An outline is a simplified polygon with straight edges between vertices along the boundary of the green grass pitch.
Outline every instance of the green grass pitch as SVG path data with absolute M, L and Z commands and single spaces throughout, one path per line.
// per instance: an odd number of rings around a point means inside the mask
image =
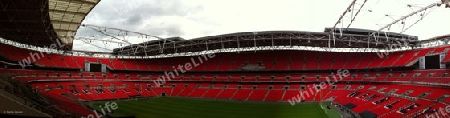
M 306 103 L 300 103 L 293 106 L 286 102 L 284 103 L 260 102 L 248 102 L 236 101 L 218 100 L 198 99 L 184 98 L 160 97 L 136 101 L 132 100 L 126 101 L 113 101 L 118 104 L 118 108 L 111 114 L 114 116 L 135 116 L 138 118 L 339 118 L 340 116 L 334 109 L 327 110 L 327 113 L 321 109 L 319 103 L 310 102 Z M 105 101 L 91 103 L 92 107 L 98 110 L 100 105 L 104 106 Z

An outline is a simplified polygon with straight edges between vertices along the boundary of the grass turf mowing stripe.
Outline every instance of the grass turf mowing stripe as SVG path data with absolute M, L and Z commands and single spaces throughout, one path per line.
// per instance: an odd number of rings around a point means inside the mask
M 330 114 L 326 115 L 317 103 L 301 103 L 293 106 L 287 103 L 250 102 L 234 101 L 211 100 L 207 99 L 176 98 L 168 97 L 161 97 L 159 98 L 152 98 L 144 100 L 134 101 L 135 100 L 125 101 L 116 101 L 118 105 L 118 109 L 114 111 L 113 116 L 120 116 L 133 115 L 139 118 L 212 118 L 210 117 L 219 118 L 312 118 L 310 117 L 319 118 L 328 118 Z M 92 104 L 94 108 L 99 110 L 99 106 L 105 104 L 105 100 L 101 102 L 96 102 Z

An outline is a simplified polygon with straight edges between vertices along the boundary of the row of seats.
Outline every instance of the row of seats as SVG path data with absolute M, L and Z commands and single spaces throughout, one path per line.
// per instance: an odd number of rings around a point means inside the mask
M 326 97 L 330 98 L 334 98 L 334 101 L 338 102 L 343 105 L 351 103 L 357 106 L 351 109 L 356 113 L 360 113 L 368 111 L 377 115 L 377 117 L 383 118 L 387 118 L 408 116 L 412 117 L 413 116 L 424 117 L 425 114 L 419 114 L 424 109 L 438 109 L 438 106 L 433 106 L 436 102 L 430 101 L 427 97 L 416 99 L 410 99 L 404 98 L 400 95 L 408 96 L 405 91 L 412 90 L 412 93 L 422 94 L 426 94 L 426 92 L 416 90 L 427 89 L 433 91 L 431 94 L 440 94 L 442 98 L 446 95 L 450 95 L 450 91 L 446 88 L 440 88 L 420 86 L 410 85 L 350 85 L 356 87 L 346 87 L 338 87 L 330 92 Z M 439 104 L 448 104 L 450 103 L 442 102 L 437 102 Z M 446 90 L 446 92 L 438 91 L 433 90 Z M 400 92 L 400 90 L 403 91 L 405 92 Z
M 46 97 L 46 99 L 55 104 L 59 106 L 59 108 L 66 110 L 79 116 L 86 116 L 92 114 L 94 114 L 92 110 L 90 110 L 83 106 L 79 103 L 73 99 L 70 98 L 62 95 L 65 93 L 68 93 L 64 90 L 53 90 L 51 91 L 41 91 L 39 92 L 41 95 Z
M 248 96 L 235 96 L 240 99 L 247 98 L 253 98 L 258 95 L 263 101 L 265 99 L 258 94 L 252 97 L 251 93 L 255 92 L 258 93 L 270 93 L 272 90 L 280 92 L 289 97 L 287 97 L 284 101 L 296 94 L 298 94 L 300 89 L 305 88 L 310 88 L 311 84 L 302 85 L 300 84 L 292 84 L 288 85 L 284 84 L 225 84 L 220 83 L 216 84 L 202 83 L 204 84 L 194 83 L 187 83 L 171 82 L 167 83 L 161 87 L 155 87 L 153 83 L 149 82 L 124 82 L 120 81 L 114 82 L 101 82 L 96 81 L 90 82 L 82 81 L 84 82 L 34 82 L 32 86 L 35 89 L 47 90 L 60 89 L 67 89 L 73 91 L 70 93 L 99 93 L 98 90 L 101 89 L 102 93 L 108 94 L 114 90 L 116 94 L 126 92 L 130 95 L 124 97 L 134 96 L 141 92 L 150 94 L 143 96 L 154 95 L 159 96 L 162 92 L 160 91 L 165 91 L 167 95 L 179 96 L 178 95 L 189 97 L 201 97 L 205 95 L 208 96 L 213 97 L 208 90 L 216 91 L 216 97 L 220 97 L 218 96 L 233 98 L 229 96 L 235 94 L 239 95 L 243 94 Z M 429 100 L 437 100 L 441 98 L 445 98 L 446 95 L 450 95 L 450 91 L 446 88 L 422 87 L 418 87 L 414 85 L 392 85 L 386 84 L 368 85 L 364 86 L 360 85 L 354 85 L 346 86 L 339 84 L 335 86 L 338 89 L 353 90 L 357 89 L 366 90 L 370 90 L 378 93 L 402 95 L 412 97 L 418 97 Z M 323 97 L 331 91 L 325 90 L 320 92 L 321 96 L 311 97 L 311 99 L 317 99 L 315 100 L 326 99 Z M 223 95 L 217 94 L 223 89 L 227 89 L 229 90 L 224 90 Z M 341 93 L 345 94 L 345 92 L 335 92 L 337 93 Z M 280 101 L 282 98 L 273 101 Z M 88 100 L 98 100 L 96 99 L 85 99 Z M 116 97 L 107 97 L 111 99 Z M 156 93 L 152 93 L 153 90 Z
M 220 82 L 318 82 L 327 81 L 326 77 L 332 77 L 331 80 L 336 81 L 330 73 L 281 73 L 273 74 L 257 73 L 223 74 L 186 74 L 188 73 L 175 76 L 176 77 L 166 81 L 189 81 Z M 112 73 L 88 72 L 46 71 L 16 70 L 7 70 L 18 75 L 15 79 L 25 82 L 31 81 L 44 80 L 64 80 L 68 81 L 73 80 L 97 80 L 101 79 L 114 80 L 147 80 L 145 81 L 157 80 L 166 75 L 164 73 L 158 74 L 146 74 L 132 73 L 128 74 L 124 73 Z M 338 76 L 335 76 L 338 81 L 357 81 L 380 82 L 420 82 L 427 83 L 450 84 L 450 79 L 447 69 L 442 69 L 438 70 L 429 70 L 407 71 L 399 71 L 380 73 L 382 72 L 351 72 L 348 77 L 344 77 L 340 80 Z

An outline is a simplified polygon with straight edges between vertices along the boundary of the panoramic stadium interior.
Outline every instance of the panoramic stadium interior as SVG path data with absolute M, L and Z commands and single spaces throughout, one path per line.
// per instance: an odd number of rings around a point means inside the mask
M 180 37 L 163 38 L 143 33 L 116 28 L 82 23 L 85 18 L 101 0 L 1 0 L 0 5 L 0 55 L 0 117 L 65 118 L 96 118 L 105 117 L 130 118 L 304 118 L 450 118 L 450 35 L 443 35 L 421 40 L 416 36 L 382 30 L 400 21 L 404 21 L 405 17 L 377 30 L 333 26 L 326 29 L 322 32 L 296 31 L 275 31 L 241 32 L 187 39 Z M 120 45 L 109 52 L 81 51 L 73 49 L 75 40 L 108 42 Z M 109 40 L 75 36 L 82 27 L 105 36 Z M 412 15 L 433 7 L 448 8 L 450 4 L 448 0 L 413 11 Z M 137 43 L 131 43 L 121 38 L 126 36 L 152 39 Z M 355 0 L 348 7 L 355 7 Z M 346 11 L 341 17 L 348 15 Z

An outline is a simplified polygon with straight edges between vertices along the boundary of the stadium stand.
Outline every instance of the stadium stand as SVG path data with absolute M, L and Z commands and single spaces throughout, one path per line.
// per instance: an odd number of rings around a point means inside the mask
M 224 53 L 216 54 L 216 57 L 207 62 L 211 64 L 202 64 L 192 70 L 199 71 L 203 71 L 208 66 L 207 70 L 217 67 L 209 67 L 211 66 L 218 65 L 217 69 L 212 69 L 220 71 L 229 70 L 237 70 L 247 64 L 257 64 L 264 65 L 264 70 L 318 70 L 341 69 L 343 68 L 350 69 L 385 68 L 390 67 L 404 67 L 418 61 L 419 57 L 425 56 L 432 50 L 437 48 L 430 48 L 428 49 L 418 50 L 403 52 L 398 52 L 390 54 L 387 58 L 379 59 L 376 53 L 367 53 L 357 54 L 325 52 L 317 53 L 310 51 L 291 51 L 263 52 L 257 53 L 264 57 L 269 57 L 274 54 L 279 56 L 274 56 L 275 59 L 267 59 L 260 61 L 259 57 L 251 55 L 253 53 L 242 53 L 238 54 L 228 53 Z M 0 52 L 4 56 L 12 61 L 19 61 L 26 59 L 38 65 L 46 67 L 71 68 L 81 69 L 85 62 L 106 64 L 111 70 L 129 70 L 142 71 L 140 68 L 147 70 L 149 64 L 151 70 L 157 71 L 160 70 L 173 70 L 171 65 L 177 65 L 177 62 L 181 63 L 185 60 L 190 60 L 189 57 L 181 57 L 171 58 L 164 60 L 153 59 L 149 60 L 127 60 L 102 58 L 84 57 L 74 57 L 52 54 L 40 53 L 24 49 L 13 49 L 18 50 L 16 53 Z M 0 44 L 6 50 L 13 50 L 11 45 Z M 448 56 L 445 57 L 443 61 L 447 60 Z M 235 55 L 238 57 L 228 56 L 228 55 Z M 220 62 L 220 64 L 214 64 L 214 62 Z M 238 59 L 240 60 L 228 61 L 234 59 Z M 350 55 L 348 56 L 341 56 L 343 55 Z M 292 57 L 291 55 L 296 55 Z
M 450 81 L 448 64 L 450 57 L 448 45 L 422 48 L 418 46 L 408 50 L 403 50 L 380 54 L 376 52 L 338 52 L 318 50 L 263 50 L 228 52 L 216 52 L 214 58 L 207 59 L 197 55 L 190 55 L 166 57 L 144 58 L 122 58 L 118 55 L 107 57 L 70 54 L 66 52 L 60 53 L 50 53 L 21 48 L 5 43 L 0 43 L 0 61 L 9 63 L 0 63 L 0 88 L 21 97 L 27 98 L 41 110 L 56 117 L 81 116 L 86 116 L 93 113 L 88 103 L 98 101 L 163 97 L 180 97 L 221 100 L 271 102 L 282 102 L 287 104 L 293 101 L 306 102 L 317 102 L 330 101 L 344 106 L 353 113 L 362 116 L 375 116 L 379 118 L 415 117 L 421 118 L 433 113 L 439 108 L 450 104 Z M 439 68 L 427 68 L 421 69 L 421 60 L 433 56 L 442 56 L 438 64 Z M 178 71 L 174 72 L 177 68 L 197 59 L 200 64 L 185 72 Z M 274 37 L 274 35 L 287 36 L 299 32 L 261 32 L 266 36 Z M 91 72 L 86 69 L 88 65 L 95 65 L 106 66 L 106 69 L 98 72 Z M 350 72 L 348 77 L 336 76 L 340 70 L 346 70 Z M 252 33 L 236 33 L 223 35 L 223 37 L 241 35 L 257 35 Z M 273 42 L 282 44 L 288 42 L 284 37 Z M 324 42 L 316 41 L 314 46 L 325 47 Z M 253 45 L 260 44 L 266 46 L 275 46 L 261 41 Z M 325 33 L 308 33 L 308 36 L 316 35 L 321 36 Z M 203 50 L 200 43 L 193 45 Z M 243 41 L 242 46 L 253 44 Z M 327 86 L 320 86 L 323 82 Z M 200 39 L 192 39 L 196 41 Z

